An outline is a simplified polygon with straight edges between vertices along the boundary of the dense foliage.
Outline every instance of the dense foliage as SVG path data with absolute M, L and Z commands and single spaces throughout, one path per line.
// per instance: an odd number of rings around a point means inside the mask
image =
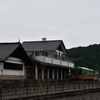
M 77 67 L 78 66 L 82 66 L 94 69 L 99 70 L 100 68 L 100 44 L 93 44 L 95 45 L 91 45 L 86 47 L 80 47 L 69 49 L 67 50 L 69 57 L 73 58 L 74 60 L 75 66 Z

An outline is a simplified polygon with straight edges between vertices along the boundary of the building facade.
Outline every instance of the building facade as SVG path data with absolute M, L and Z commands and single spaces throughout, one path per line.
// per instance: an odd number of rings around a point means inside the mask
M 44 39 L 41 41 L 27 41 L 22 43 L 22 45 L 29 57 L 33 63 L 34 66 L 32 67 L 27 67 L 26 75 L 28 79 L 33 79 L 40 80 L 38 79 L 45 80 L 63 80 L 68 79 L 68 78 L 70 74 L 70 69 L 74 67 L 74 64 L 72 59 L 68 57 L 68 54 L 66 49 L 62 40 L 52 40 L 48 41 Z
M 18 43 L 0 43 L 0 79 L 3 80 L 9 80 L 7 79 L 14 80 L 24 79 L 26 78 L 26 74 L 25 72 L 26 66 L 32 66 L 32 64 L 29 58 L 21 44 L 22 43 L 16 42 Z

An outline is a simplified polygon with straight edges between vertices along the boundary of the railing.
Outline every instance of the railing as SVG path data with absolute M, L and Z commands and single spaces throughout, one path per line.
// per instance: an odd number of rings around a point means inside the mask
M 72 59 L 68 57 L 65 55 L 61 55 L 55 52 L 45 51 L 35 51 L 37 52 L 33 52 L 35 53 L 34 56 L 43 56 L 56 59 L 64 61 L 68 61 L 72 62 Z
M 42 62 L 54 64 L 65 66 L 70 67 L 74 67 L 74 64 L 72 59 L 64 55 L 60 55 L 56 53 L 52 52 L 44 51 L 39 51 L 34 53 L 36 54 L 33 56 L 33 57 L 38 60 Z
M 80 90 L 91 89 L 100 88 L 100 81 L 90 81 L 76 82 L 60 81 L 62 80 L 57 81 L 51 80 L 48 81 L 48 80 L 41 81 L 43 80 L 19 80 L 21 81 L 13 80 L 12 81 L 10 80 L 7 81 L 7 80 L 4 81 L 3 79 L 0 83 L 0 98 L 1 96 L 0 100 L 12 99 L 17 98 L 21 99 L 21 98 L 25 97 L 25 98 L 33 96 L 38 96 L 50 94 L 61 93 L 72 91 L 76 91 Z

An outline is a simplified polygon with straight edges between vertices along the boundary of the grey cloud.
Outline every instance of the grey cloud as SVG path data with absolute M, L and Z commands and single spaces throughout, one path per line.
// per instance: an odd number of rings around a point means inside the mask
M 47 39 L 62 39 L 67 47 L 69 48 L 79 46 L 84 46 L 95 43 L 100 43 L 99 37 L 100 35 L 100 28 L 99 30 L 100 22 L 100 11 L 99 13 L 100 5 L 100 0 L 54 0 L 1 0 L 0 3 L 0 41 L 16 41 L 20 38 L 22 41 L 27 40 L 41 40 L 42 37 L 47 37 Z

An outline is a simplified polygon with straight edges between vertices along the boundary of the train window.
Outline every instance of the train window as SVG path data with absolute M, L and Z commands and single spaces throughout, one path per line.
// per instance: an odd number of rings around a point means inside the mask
M 9 63 L 5 62 L 4 65 L 4 69 L 17 70 L 23 70 L 23 64 L 21 64 Z
M 82 70 L 80 69 L 73 69 L 72 71 L 71 69 L 71 74 L 76 75 L 82 74 Z
M 91 75 L 93 75 L 93 72 L 91 72 Z

